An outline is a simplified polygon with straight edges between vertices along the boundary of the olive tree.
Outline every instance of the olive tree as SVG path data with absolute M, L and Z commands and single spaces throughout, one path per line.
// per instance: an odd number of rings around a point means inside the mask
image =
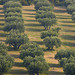
M 23 63 L 25 67 L 27 67 L 28 70 L 30 74 L 34 75 L 35 74 L 39 75 L 39 73 L 47 73 L 48 69 L 49 69 L 49 65 L 45 62 L 45 60 L 43 56 L 39 56 L 31 57 L 29 56 L 24 58 L 24 62 Z
M 12 30 L 9 35 L 8 35 L 6 39 L 6 43 L 9 44 L 9 45 L 14 47 L 14 49 L 19 49 L 20 45 L 23 44 L 27 43 L 29 39 L 28 38 L 26 34 L 23 34 L 18 31 L 20 30 Z
M 54 46 L 57 48 L 61 46 L 61 42 L 59 38 L 55 36 L 51 36 L 53 37 L 47 37 L 43 40 L 45 45 L 48 49 L 49 51 L 49 49 L 52 50 L 53 50 Z

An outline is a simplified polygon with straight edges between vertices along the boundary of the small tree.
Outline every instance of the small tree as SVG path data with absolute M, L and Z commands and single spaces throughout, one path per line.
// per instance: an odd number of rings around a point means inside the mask
M 72 15 L 72 19 L 75 23 L 75 12 L 73 12 Z
M 18 31 L 20 30 L 12 30 L 9 35 L 8 35 L 6 39 L 6 43 L 9 44 L 9 45 L 14 47 L 14 49 L 19 49 L 20 45 L 23 44 L 27 43 L 29 39 L 28 38 L 26 34 L 22 34 Z
M 45 45 L 48 49 L 49 50 L 50 48 L 52 51 L 54 46 L 57 48 L 61 46 L 61 42 L 59 38 L 55 36 L 51 37 L 47 37 L 44 39 L 44 43 Z

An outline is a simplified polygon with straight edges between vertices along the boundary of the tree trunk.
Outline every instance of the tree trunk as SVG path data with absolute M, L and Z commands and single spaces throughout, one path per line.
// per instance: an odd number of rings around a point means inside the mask
M 36 74 L 39 75 L 39 73 Z

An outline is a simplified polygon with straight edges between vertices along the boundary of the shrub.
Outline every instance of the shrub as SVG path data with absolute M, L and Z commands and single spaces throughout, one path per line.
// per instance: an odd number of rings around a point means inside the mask
M 47 37 L 43 40 L 45 45 L 48 49 L 49 50 L 50 48 L 52 51 L 54 46 L 57 48 L 61 46 L 61 42 L 59 38 L 55 36 L 51 37 Z
M 55 59 L 59 59 L 66 58 L 70 58 L 71 55 L 75 57 L 75 50 L 60 50 L 60 52 L 59 50 L 55 56 Z
M 14 47 L 15 51 L 17 49 L 19 49 L 20 45 L 23 44 L 27 43 L 29 39 L 28 38 L 26 34 L 22 34 L 18 31 L 20 30 L 12 30 L 9 35 L 8 35 L 6 39 L 6 43 Z

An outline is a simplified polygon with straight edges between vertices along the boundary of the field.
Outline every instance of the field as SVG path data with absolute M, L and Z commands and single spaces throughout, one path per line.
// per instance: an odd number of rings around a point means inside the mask
M 54 59 L 54 57 L 57 51 L 61 49 L 67 49 L 65 48 L 74 49 L 75 47 L 75 23 L 72 22 L 71 15 L 70 15 L 66 12 L 66 8 L 64 7 L 55 7 L 54 10 L 55 13 L 57 18 L 57 24 L 56 26 L 61 28 L 61 31 L 59 33 L 59 38 L 60 38 L 62 42 L 62 46 L 59 48 L 55 49 L 55 51 L 44 51 L 44 56 L 47 62 L 49 63 L 50 67 L 49 71 L 49 75 L 64 75 L 63 70 L 59 65 L 58 61 Z M 43 27 L 36 21 L 35 16 L 36 12 L 34 8 L 34 5 L 30 5 L 32 6 L 23 6 L 22 11 L 24 20 L 25 28 L 25 32 L 28 36 L 31 42 L 32 41 L 33 41 L 40 45 L 40 47 L 42 47 L 43 49 L 47 49 L 46 48 L 43 43 L 43 41 L 40 37 L 40 34 L 43 30 L 44 32 L 44 27 Z M 24 68 L 22 64 L 22 60 L 20 59 L 19 58 L 20 51 L 10 51 L 12 50 L 8 51 L 8 55 L 9 54 L 14 57 L 14 65 L 10 71 L 9 73 L 5 74 L 6 75 L 28 75 L 28 73 L 26 69 L 27 68 Z M 4 25 L 4 19 L 3 8 L 0 4 L 0 42 L 4 42 L 8 33 L 4 32 L 2 29 Z

